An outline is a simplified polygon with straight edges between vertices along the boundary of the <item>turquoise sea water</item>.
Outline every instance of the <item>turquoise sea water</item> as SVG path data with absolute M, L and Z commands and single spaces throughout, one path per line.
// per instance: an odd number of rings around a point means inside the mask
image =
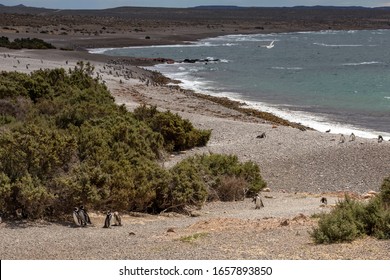
M 376 30 L 374 31 L 334 31 L 247 35 L 233 35 L 211 38 L 183 45 L 138 47 L 116 49 L 92 50 L 110 55 L 119 55 L 137 57 L 163 57 L 177 60 L 192 59 L 218 59 L 217 62 L 182 63 L 158 65 L 152 68 L 172 78 L 181 80 L 183 87 L 218 96 L 224 96 L 245 101 L 249 106 L 274 113 L 290 120 L 305 124 L 321 131 L 330 129 L 336 133 L 353 133 L 365 137 L 375 137 L 379 134 L 390 138 L 390 30 Z M 266 48 L 273 41 L 274 47 Z

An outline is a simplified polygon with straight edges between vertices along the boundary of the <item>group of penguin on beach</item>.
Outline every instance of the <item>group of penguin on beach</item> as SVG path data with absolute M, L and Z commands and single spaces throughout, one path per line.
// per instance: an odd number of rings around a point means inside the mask
M 79 227 L 84 227 L 88 225 L 91 225 L 92 223 L 88 214 L 83 205 L 79 207 L 75 207 L 73 211 L 73 215 L 74 223 Z M 109 209 L 106 213 L 106 217 L 105 219 L 103 228 L 109 228 L 112 226 L 110 225 L 118 226 L 122 226 L 121 215 L 117 212 L 111 212 Z M 259 193 L 252 200 L 255 204 L 255 209 L 259 209 L 263 207 L 264 207 L 263 201 L 262 200 Z
M 88 224 L 92 224 L 89 216 L 87 212 L 84 207 L 85 206 L 81 206 L 79 207 L 75 207 L 73 213 L 73 218 L 76 225 L 80 227 L 84 227 L 88 225 Z M 118 212 L 114 212 L 112 213 L 109 209 L 106 213 L 106 216 L 103 228 L 109 228 L 112 226 L 110 225 L 118 226 L 122 226 L 121 216 Z

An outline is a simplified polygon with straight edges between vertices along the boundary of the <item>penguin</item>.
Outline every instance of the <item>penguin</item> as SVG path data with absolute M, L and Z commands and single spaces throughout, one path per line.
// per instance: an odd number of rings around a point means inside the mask
M 326 197 L 322 197 L 320 200 L 320 201 L 322 204 L 327 205 L 327 198 Z
M 110 228 L 111 224 L 112 216 L 112 214 L 110 210 L 108 210 L 106 216 L 106 217 L 103 228 Z
M 121 219 L 121 218 L 120 214 L 116 211 L 114 213 L 114 225 L 117 226 L 122 226 Z
M 356 138 L 354 134 L 355 133 L 351 133 L 349 140 L 351 143 L 351 141 L 355 141 Z
M 380 134 L 378 137 L 378 143 L 384 142 L 383 141 L 384 139 L 383 138 Z
M 253 198 L 252 202 L 256 203 L 255 204 L 255 209 L 261 209 L 259 208 L 264 207 L 264 205 L 259 194 L 258 194 Z
M 82 225 L 81 220 L 81 218 L 79 214 L 79 208 L 77 207 L 75 207 L 73 213 L 73 217 L 74 221 L 77 226 L 81 226 Z
M 90 218 L 83 205 L 81 205 L 79 209 L 79 214 L 82 221 L 82 226 L 86 226 L 88 224 L 92 224 Z

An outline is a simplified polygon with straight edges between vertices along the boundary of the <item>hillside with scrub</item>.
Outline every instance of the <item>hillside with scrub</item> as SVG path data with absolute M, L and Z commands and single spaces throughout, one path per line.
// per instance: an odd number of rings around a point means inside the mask
M 11 72 L 0 72 L 0 209 L 4 217 L 11 218 L 17 209 L 26 218 L 57 218 L 70 213 L 74 206 L 85 205 L 91 210 L 102 211 L 109 209 L 158 213 L 165 210 L 181 211 L 190 206 L 201 207 L 206 200 L 234 200 L 257 192 L 266 186 L 258 166 L 252 162 L 240 162 L 236 156 L 214 154 L 193 156 L 168 169 L 164 168 L 162 162 L 167 154 L 206 145 L 212 131 L 197 129 L 187 120 L 169 111 L 161 112 L 154 107 L 141 106 L 133 112 L 128 112 L 124 106 L 118 106 L 104 84 L 91 77 L 94 69 L 89 63 L 80 62 L 74 69 L 67 71 L 60 69 L 35 71 L 30 74 Z

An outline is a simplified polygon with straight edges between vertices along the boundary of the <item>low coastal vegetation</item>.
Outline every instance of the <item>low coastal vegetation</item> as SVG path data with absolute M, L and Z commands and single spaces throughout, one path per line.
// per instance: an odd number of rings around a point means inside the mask
M 319 244 L 326 243 L 349 242 L 363 236 L 373 236 L 380 239 L 390 239 L 390 176 L 384 180 L 381 187 L 381 191 L 379 195 L 371 199 L 367 202 L 360 202 L 346 196 L 345 199 L 337 203 L 336 207 L 330 213 L 320 215 L 319 223 L 317 228 L 312 230 L 311 235 L 315 242 Z
M 44 41 L 40 39 L 35 38 L 29 39 L 31 38 L 18 38 L 11 42 L 8 37 L 2 36 L 0 38 L 0 47 L 2 47 L 12 49 L 55 49 L 55 47 L 51 44 Z
M 207 200 L 213 199 L 230 200 L 242 198 L 244 194 L 256 193 L 266 185 L 260 174 L 259 167 L 251 162 L 240 163 L 236 156 L 211 154 L 188 158 L 170 169 L 163 168 L 164 157 L 168 154 L 207 144 L 212 131 L 195 129 L 190 122 L 171 112 L 160 112 L 154 107 L 141 106 L 133 112 L 128 112 L 124 106 L 118 106 L 104 84 L 91 77 L 95 69 L 89 64 L 80 62 L 76 68 L 67 71 L 63 69 L 41 70 L 26 74 L 15 72 L 0 72 L 0 210 L 6 218 L 14 216 L 16 211 L 27 218 L 50 218 L 70 214 L 75 205 L 83 205 L 92 210 L 140 211 L 154 213 L 166 210 L 181 211 L 190 206 L 201 206 Z

